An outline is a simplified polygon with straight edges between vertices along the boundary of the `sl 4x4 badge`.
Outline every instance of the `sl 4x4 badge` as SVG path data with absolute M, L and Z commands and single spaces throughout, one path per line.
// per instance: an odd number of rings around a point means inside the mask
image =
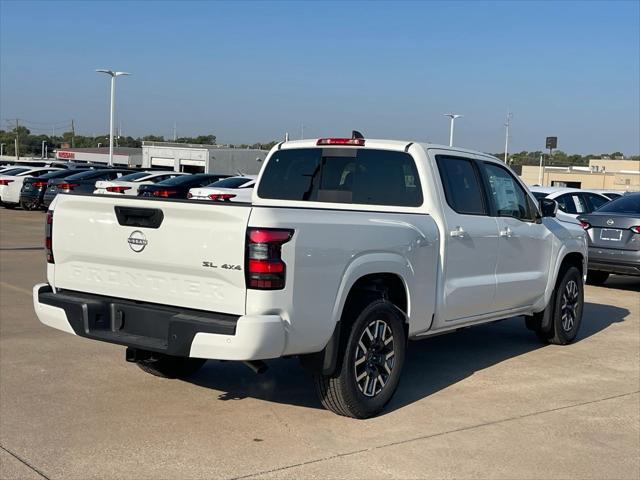
M 212 262 L 207 261 L 203 261 L 202 264 L 203 267 L 212 268 L 220 268 L 230 270 L 242 270 L 241 266 L 239 265 L 227 264 L 223 264 L 219 266 L 219 267 Z

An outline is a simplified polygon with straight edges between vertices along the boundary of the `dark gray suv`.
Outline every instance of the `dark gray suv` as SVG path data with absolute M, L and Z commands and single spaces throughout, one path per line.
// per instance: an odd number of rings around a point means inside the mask
M 601 284 L 605 282 L 611 273 L 629 275 L 640 275 L 640 192 L 625 195 L 604 205 L 592 213 L 579 216 L 578 218 L 588 235 L 589 249 L 587 282 L 594 284 Z

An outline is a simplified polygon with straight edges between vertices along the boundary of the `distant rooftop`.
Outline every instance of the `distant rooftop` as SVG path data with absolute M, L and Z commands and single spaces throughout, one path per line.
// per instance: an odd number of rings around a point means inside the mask
M 91 148 L 59 148 L 53 151 L 58 152 L 62 151 L 67 152 L 87 153 L 108 154 L 109 152 L 109 147 Z M 127 147 L 114 147 L 113 151 L 115 155 L 130 155 L 141 154 L 142 150 L 141 148 Z
M 205 148 L 210 149 L 229 148 L 233 148 L 228 145 L 224 145 L 196 144 L 190 143 L 170 142 L 148 141 L 143 141 L 142 144 L 144 146 L 158 146 L 162 147 L 195 148 Z

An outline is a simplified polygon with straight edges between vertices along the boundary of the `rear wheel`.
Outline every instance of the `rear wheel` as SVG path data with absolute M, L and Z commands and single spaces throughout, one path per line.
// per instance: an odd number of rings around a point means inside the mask
M 185 357 L 178 357 L 167 355 L 154 353 L 150 358 L 136 361 L 137 366 L 144 371 L 152 375 L 164 378 L 185 378 L 197 372 L 205 363 L 206 359 L 191 358 Z
M 3 206 L 8 209 L 14 209 L 19 205 L 12 203 L 3 203 Z
M 317 393 L 323 406 L 337 414 L 359 419 L 368 418 L 380 412 L 392 397 L 398 385 L 406 351 L 406 336 L 403 316 L 394 305 L 385 300 L 376 300 L 364 308 L 355 319 L 347 340 L 341 351 L 341 365 L 333 375 L 315 375 L 314 380 Z
M 593 285 L 600 285 L 604 284 L 607 280 L 610 274 L 606 272 L 594 270 L 588 270 L 587 275 L 587 283 Z

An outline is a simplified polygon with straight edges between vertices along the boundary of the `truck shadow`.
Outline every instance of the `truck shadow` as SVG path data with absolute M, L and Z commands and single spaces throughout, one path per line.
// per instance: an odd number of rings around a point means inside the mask
M 476 372 L 514 357 L 545 347 L 537 338 L 535 334 L 526 329 L 522 317 L 515 317 L 500 322 L 470 328 L 457 332 L 409 343 L 402 379 L 393 399 L 382 415 L 403 407 L 450 386 L 470 376 Z M 311 408 L 322 408 L 315 395 L 310 375 L 300 367 L 296 359 L 279 359 L 268 362 L 269 370 L 261 375 L 256 375 L 239 362 L 222 362 L 210 361 L 196 374 L 185 381 L 218 391 L 218 400 L 229 401 L 250 398 Z M 627 309 L 609 305 L 596 304 L 586 302 L 578 342 L 598 333 L 615 323 L 624 321 L 629 314 Z

